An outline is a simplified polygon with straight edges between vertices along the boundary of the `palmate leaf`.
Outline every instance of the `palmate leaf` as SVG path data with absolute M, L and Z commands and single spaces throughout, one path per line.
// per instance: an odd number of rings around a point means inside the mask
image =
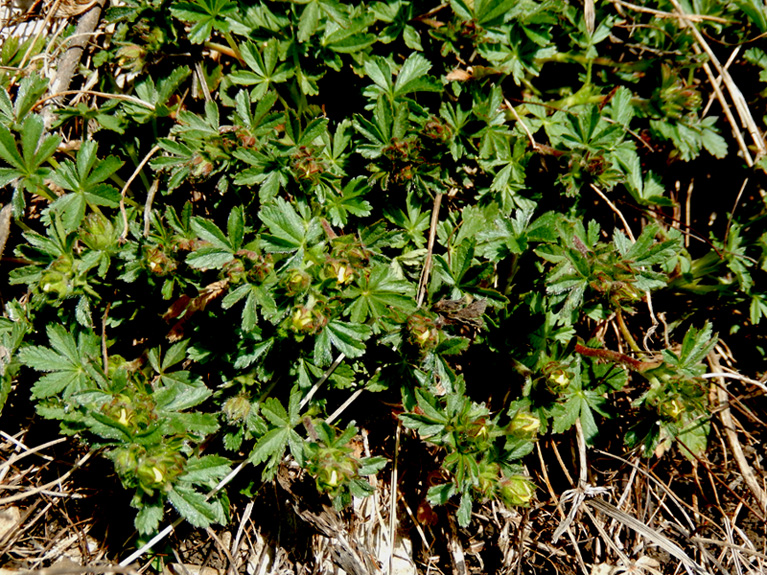
M 259 439 L 250 454 L 248 460 L 255 465 L 268 460 L 267 466 L 264 472 L 265 477 L 272 476 L 287 446 L 290 446 L 291 453 L 298 459 L 302 458 L 303 448 L 303 441 L 294 428 L 301 423 L 300 412 L 300 401 L 301 393 L 299 387 L 295 386 L 292 390 L 287 411 L 277 398 L 269 398 L 261 405 L 261 413 L 273 427 Z
M 372 334 L 371 328 L 363 324 L 343 322 L 339 320 L 332 320 L 327 324 L 316 338 L 314 350 L 314 363 L 321 367 L 329 365 L 333 359 L 331 347 L 336 349 L 348 357 L 359 357 L 365 352 L 365 342 Z
M 374 319 L 398 313 L 408 315 L 415 309 L 415 287 L 410 283 L 404 280 L 399 280 L 394 277 L 389 267 L 384 265 L 378 265 L 368 272 L 362 273 L 358 278 L 355 286 L 346 290 L 345 295 L 353 300 L 346 308 L 346 312 L 354 323 L 364 323 L 369 316 Z
M 289 67 L 286 63 L 279 64 L 278 49 L 278 43 L 276 38 L 264 43 L 263 52 L 258 49 L 253 43 L 247 42 L 239 48 L 243 59 L 250 70 L 236 70 L 229 75 L 234 84 L 255 86 L 251 93 L 251 100 L 255 102 L 264 98 L 271 85 L 285 82 L 294 75 L 294 69 Z
M 242 244 L 244 235 L 244 217 L 241 205 L 233 208 L 229 215 L 227 227 L 228 235 L 224 234 L 221 229 L 211 221 L 204 218 L 196 217 L 191 220 L 191 228 L 200 239 L 207 243 L 188 255 L 186 260 L 189 265 L 198 269 L 216 269 L 235 259 L 236 255 Z
M 189 33 L 189 40 L 193 43 L 198 44 L 208 40 L 214 28 L 225 33 L 231 29 L 226 17 L 237 14 L 237 4 L 229 0 L 195 0 L 191 2 L 178 2 L 171 6 L 171 13 L 181 20 L 194 23 Z
M 20 191 L 25 189 L 29 192 L 39 194 L 50 199 L 50 193 L 44 181 L 51 175 L 51 169 L 42 165 L 53 155 L 61 140 L 60 136 L 50 135 L 44 136 L 44 121 L 38 114 L 30 114 L 22 123 L 20 137 L 22 150 L 18 148 L 15 137 L 5 126 L 0 125 L 0 160 L 10 165 L 10 168 L 0 165 L 0 187 L 17 180 L 13 197 L 14 216 L 21 217 L 25 204 L 24 196 Z
M 392 68 L 388 61 L 380 57 L 374 57 L 365 62 L 365 72 L 374 83 L 371 88 L 373 93 L 377 93 L 387 96 L 388 100 L 393 103 L 396 98 L 401 98 L 411 93 L 426 91 L 440 91 L 442 87 L 427 75 L 431 67 L 431 63 L 424 57 L 416 52 L 413 52 L 402 65 L 396 80 L 392 81 Z
M 366 182 L 366 178 L 362 177 L 358 177 L 349 182 L 338 195 L 333 194 L 328 198 L 329 214 L 331 219 L 331 223 L 335 226 L 341 227 L 345 226 L 348 222 L 350 214 L 360 217 L 365 217 L 371 213 L 372 206 L 368 201 L 361 198 L 371 190 Z
M 180 483 L 173 486 L 168 495 L 168 500 L 180 514 L 185 519 L 195 527 L 205 528 L 209 526 L 213 523 L 224 523 L 226 518 L 221 505 L 217 500 L 208 501 L 204 495 L 187 484 Z
M 115 207 L 119 206 L 120 196 L 119 191 L 113 186 L 102 183 L 113 175 L 125 163 L 114 156 L 110 156 L 102 160 L 97 159 L 98 145 L 92 141 L 87 141 L 82 144 L 77 156 L 75 164 L 68 160 L 62 163 L 59 167 L 51 176 L 51 180 L 57 185 L 72 193 L 66 194 L 55 201 L 51 206 L 51 210 L 57 210 L 61 215 L 62 222 L 67 230 L 74 230 L 79 226 L 85 215 L 86 206 L 100 206 Z
M 81 333 L 76 341 L 74 336 L 61 325 L 50 325 L 46 328 L 51 347 L 33 346 L 22 348 L 18 354 L 19 360 L 25 365 L 41 372 L 46 372 L 31 389 L 34 398 L 50 397 L 63 392 L 66 397 L 95 385 L 89 373 L 89 364 L 99 365 L 100 361 L 99 339 L 92 333 Z
M 245 299 L 244 306 L 242 312 L 242 322 L 241 326 L 244 331 L 251 332 L 257 328 L 257 310 L 261 307 L 261 313 L 268 318 L 272 316 L 277 310 L 277 305 L 267 286 L 247 283 L 238 287 L 226 295 L 222 301 L 222 307 L 227 310 L 243 299 Z
M 276 198 L 273 202 L 263 206 L 259 214 L 260 219 L 268 228 L 270 234 L 262 234 L 261 239 L 266 251 L 274 253 L 289 253 L 302 250 L 314 244 L 321 236 L 323 230 L 317 217 L 308 219 L 304 216 L 297 213 L 293 205 L 281 198 Z

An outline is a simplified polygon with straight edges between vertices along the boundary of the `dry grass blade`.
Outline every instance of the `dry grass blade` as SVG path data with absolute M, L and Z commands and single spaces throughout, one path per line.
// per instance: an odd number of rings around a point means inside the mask
M 727 70 L 721 64 L 704 37 L 692 22 L 685 22 L 695 37 L 696 41 L 707 55 L 716 68 L 729 92 L 742 123 L 747 128 L 758 151 L 757 159 L 767 154 L 767 148 L 743 95 Z M 671 0 L 676 10 L 683 19 L 688 17 L 678 0 Z M 714 88 L 718 89 L 713 74 L 708 74 Z M 739 132 L 737 126 L 733 125 L 733 130 Z
M 599 498 L 595 498 L 586 501 L 585 503 L 595 509 L 622 523 L 622 524 L 638 533 L 680 561 L 687 571 L 697 573 L 701 575 L 708 575 L 706 571 L 691 558 L 678 545 L 632 516 L 620 510 L 616 507 Z
M 443 194 L 439 191 L 435 197 L 431 215 L 430 228 L 427 249 L 427 253 L 424 265 L 419 282 L 417 304 L 421 308 L 427 289 L 431 270 L 434 245 L 436 237 L 436 230 L 439 219 L 439 213 Z
M 726 382 L 723 377 L 719 377 L 719 384 L 717 388 L 717 397 L 719 404 L 723 406 L 719 414 L 722 422 L 732 455 L 736 462 L 743 478 L 762 511 L 767 513 L 767 494 L 762 488 L 753 470 L 747 461 L 737 436 L 735 422 L 728 406 L 728 400 L 726 388 Z M 711 368 L 716 372 L 722 372 L 718 357 L 713 351 L 708 358 Z
M 60 485 L 74 473 L 78 469 L 84 465 L 91 457 L 96 452 L 90 451 L 82 457 L 65 473 L 60 477 L 40 486 L 24 491 L 15 495 L 2 498 L 0 498 L 0 505 L 3 505 L 24 499 L 45 491 L 57 485 Z
M 125 201 L 126 193 L 132 183 L 144 167 L 149 161 L 151 157 L 161 149 L 159 145 L 155 145 L 146 155 L 139 164 L 124 185 L 120 193 L 121 198 L 119 206 L 123 220 L 124 228 L 119 241 L 124 242 L 127 238 L 129 231 L 129 227 L 125 205 Z

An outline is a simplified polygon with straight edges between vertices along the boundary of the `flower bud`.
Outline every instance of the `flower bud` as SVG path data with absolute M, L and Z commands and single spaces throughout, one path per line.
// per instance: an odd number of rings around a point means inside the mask
M 661 400 L 656 406 L 656 410 L 659 416 L 667 420 L 676 421 L 684 410 L 684 405 L 679 398 Z
M 517 412 L 508 427 L 509 434 L 518 439 L 526 439 L 530 440 L 536 437 L 541 425 L 540 420 L 535 416 L 527 412 Z
M 515 475 L 510 477 L 505 477 L 498 482 L 497 494 L 507 505 L 516 506 L 528 506 L 535 492 L 535 487 L 526 476 L 519 475 Z
M 251 405 L 249 399 L 245 396 L 239 395 L 227 399 L 224 404 L 222 410 L 225 416 L 230 423 L 237 423 L 245 420 L 251 412 Z
M 547 387 L 552 393 L 557 394 L 561 393 L 569 387 L 570 383 L 570 376 L 562 369 L 556 369 L 548 375 L 546 382 Z
M 286 289 L 289 295 L 295 296 L 304 292 L 308 289 L 311 283 L 311 277 L 304 271 L 296 269 L 288 276 L 286 284 Z

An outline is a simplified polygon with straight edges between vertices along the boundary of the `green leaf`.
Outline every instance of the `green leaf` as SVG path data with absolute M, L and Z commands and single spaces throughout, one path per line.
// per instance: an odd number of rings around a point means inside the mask
M 314 352 L 314 359 L 316 364 L 322 366 L 329 364 L 332 358 L 330 349 L 331 345 L 346 356 L 352 358 L 361 356 L 365 350 L 364 341 L 368 339 L 372 333 L 371 329 L 363 324 L 343 322 L 339 320 L 332 320 L 324 327 L 322 332 L 316 337 Z
M 426 78 L 427 73 L 431 68 L 431 64 L 425 57 L 414 51 L 403 64 L 398 75 L 392 91 L 393 96 L 400 97 L 413 92 L 422 91 L 436 91 L 440 89 Z
M 195 527 L 204 528 L 217 521 L 218 517 L 212 503 L 206 501 L 205 496 L 192 488 L 181 484 L 177 484 L 172 488 L 168 494 L 168 501 L 173 505 L 180 515 Z
M 253 464 L 257 465 L 271 458 L 275 460 L 281 458 L 287 444 L 290 432 L 288 428 L 281 427 L 270 430 L 259 439 L 249 455 L 248 461 Z
M 263 234 L 261 238 L 266 250 L 273 253 L 289 253 L 302 250 L 316 242 L 322 233 L 322 229 L 318 220 L 314 218 L 308 220 L 299 215 L 291 204 L 281 198 L 277 198 L 272 202 L 262 206 L 259 216 L 269 230 L 270 234 Z
M 366 270 L 357 277 L 356 285 L 345 292 L 345 296 L 352 300 L 346 308 L 352 322 L 359 323 L 366 321 L 368 317 L 376 319 L 398 313 L 408 315 L 415 309 L 415 287 L 409 282 L 396 279 L 388 266 L 379 265 L 370 270 Z
M 471 495 L 468 491 L 464 491 L 461 495 L 459 506 L 456 516 L 458 522 L 461 527 L 468 527 L 471 521 L 472 499 Z
M 139 533 L 143 535 L 149 535 L 155 533 L 159 530 L 159 526 L 164 514 L 164 505 L 161 503 L 151 503 L 143 501 L 135 519 L 134 524 Z
M 231 471 L 230 461 L 226 458 L 214 455 L 207 455 L 202 457 L 193 457 L 188 460 L 185 466 L 183 475 L 180 476 L 180 480 L 198 484 L 205 484 L 216 483 Z

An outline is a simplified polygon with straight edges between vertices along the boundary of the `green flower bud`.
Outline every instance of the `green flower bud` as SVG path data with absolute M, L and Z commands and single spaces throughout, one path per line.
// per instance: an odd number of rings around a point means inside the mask
M 227 399 L 224 404 L 222 410 L 225 416 L 230 423 L 237 423 L 245 420 L 251 412 L 251 404 L 249 398 L 245 396 L 239 395 Z
M 338 260 L 331 260 L 328 264 L 325 273 L 327 277 L 335 278 L 338 286 L 343 286 L 349 284 L 354 278 L 354 271 L 348 261 Z
M 556 369 L 548 375 L 546 382 L 547 387 L 552 393 L 557 394 L 561 393 L 569 387 L 570 383 L 570 376 L 562 369 Z
M 498 497 L 508 505 L 513 506 L 526 506 L 530 504 L 535 491 L 535 487 L 526 476 L 519 475 L 515 475 L 510 477 L 505 477 L 498 482 L 497 493 Z
M 656 406 L 656 410 L 659 416 L 667 420 L 676 421 L 683 412 L 684 410 L 684 403 L 678 398 L 669 399 L 661 400 Z
M 295 269 L 289 276 L 286 283 L 286 289 L 289 295 L 295 296 L 304 292 L 308 289 L 311 283 L 311 277 L 306 273 L 301 270 Z
M 541 425 L 540 420 L 535 416 L 527 412 L 518 412 L 514 417 L 508 427 L 509 434 L 518 439 L 526 439 L 530 440 L 536 437 Z

